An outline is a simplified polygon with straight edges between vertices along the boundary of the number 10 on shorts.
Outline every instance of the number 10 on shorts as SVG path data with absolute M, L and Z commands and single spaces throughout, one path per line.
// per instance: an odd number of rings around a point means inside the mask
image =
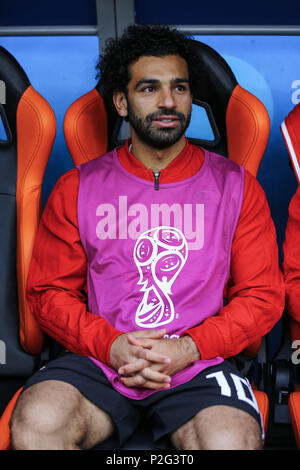
M 258 405 L 250 385 L 248 380 L 246 378 L 242 378 L 232 373 L 229 373 L 232 379 L 234 384 L 238 399 L 242 400 L 250 405 L 259 413 Z M 220 388 L 222 396 L 232 397 L 232 392 L 231 387 L 222 370 L 214 373 L 206 375 L 207 379 L 215 378 Z M 250 397 L 247 397 L 245 390 L 245 388 L 248 390 Z

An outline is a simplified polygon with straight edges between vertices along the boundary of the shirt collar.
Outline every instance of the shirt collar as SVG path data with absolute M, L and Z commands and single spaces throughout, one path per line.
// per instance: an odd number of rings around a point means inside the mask
M 170 163 L 167 167 L 161 170 L 160 175 L 160 183 L 167 183 L 180 181 L 189 177 L 193 176 L 196 172 L 200 170 L 204 160 L 204 154 L 203 150 L 190 144 L 186 138 L 186 144 L 184 148 Z M 136 176 L 149 181 L 154 181 L 153 171 L 147 168 L 130 152 L 129 148 L 131 143 L 129 138 L 124 145 L 118 149 L 118 157 L 121 164 L 125 169 Z

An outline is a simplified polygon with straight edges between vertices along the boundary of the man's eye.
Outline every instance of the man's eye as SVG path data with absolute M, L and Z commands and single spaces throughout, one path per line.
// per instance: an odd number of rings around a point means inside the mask
M 154 91 L 154 87 L 152 86 L 146 86 L 148 87 L 144 87 L 142 90 L 143 92 L 148 93 L 152 93 Z
M 187 87 L 183 85 L 177 85 L 176 88 L 177 91 L 182 92 L 186 91 Z

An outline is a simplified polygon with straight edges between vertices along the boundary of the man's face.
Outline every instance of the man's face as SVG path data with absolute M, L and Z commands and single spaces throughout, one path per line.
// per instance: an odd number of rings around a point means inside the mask
M 185 131 L 189 124 L 191 115 L 192 98 L 189 85 L 188 67 L 184 59 L 176 55 L 171 55 L 163 57 L 144 56 L 130 66 L 130 79 L 127 90 L 126 99 L 128 117 L 131 128 L 132 137 L 141 141 L 156 149 L 163 149 L 171 146 L 184 136 Z

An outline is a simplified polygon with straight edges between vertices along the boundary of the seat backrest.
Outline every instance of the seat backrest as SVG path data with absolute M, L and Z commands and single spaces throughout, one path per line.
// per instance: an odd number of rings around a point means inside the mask
M 198 41 L 192 41 L 203 67 L 203 74 L 196 88 L 193 100 L 194 106 L 200 106 L 205 108 L 215 137 L 211 142 L 200 138 L 194 139 L 189 139 L 193 144 L 198 145 L 230 158 L 243 166 L 255 176 L 257 172 L 268 141 L 270 126 L 270 121 L 267 111 L 262 102 L 249 92 L 240 86 L 228 64 L 214 49 Z M 76 165 L 97 157 L 124 141 L 118 137 L 123 122 L 114 109 L 111 96 L 104 96 L 98 83 L 95 88 L 78 99 L 67 110 L 64 121 L 64 131 L 66 142 L 73 160 Z
M 32 356 L 41 352 L 43 345 L 43 335 L 27 304 L 25 295 L 27 276 L 34 240 L 41 213 L 41 197 L 43 176 L 53 144 L 56 132 L 56 122 L 54 114 L 48 103 L 32 86 L 25 72 L 13 56 L 4 48 L 0 46 L 0 83 L 2 88 L 0 110 L 0 119 L 3 125 L 5 137 L 0 140 L 0 208 L 2 219 L 0 234 L 1 265 L 0 272 L 0 339 L 6 344 L 6 362 L 5 367 L 0 368 L 0 373 L 6 375 L 28 375 L 32 373 L 34 357 Z
M 270 130 L 270 121 L 267 110 L 259 99 L 239 85 L 231 69 L 225 60 L 213 49 L 207 45 L 197 41 L 193 41 L 193 46 L 203 67 L 203 73 L 196 87 L 193 99 L 193 105 L 205 107 L 214 135 L 214 140 L 209 141 L 199 138 L 188 139 L 192 144 L 200 146 L 229 158 L 245 167 L 255 178 L 267 144 Z M 125 142 L 119 137 L 123 119 L 118 116 L 113 104 L 112 97 L 104 95 L 98 82 L 96 87 L 76 100 L 67 110 L 64 120 L 64 131 L 65 139 L 73 161 L 77 165 L 96 158 L 112 148 Z M 261 339 L 243 352 L 251 357 L 256 355 L 261 344 Z

